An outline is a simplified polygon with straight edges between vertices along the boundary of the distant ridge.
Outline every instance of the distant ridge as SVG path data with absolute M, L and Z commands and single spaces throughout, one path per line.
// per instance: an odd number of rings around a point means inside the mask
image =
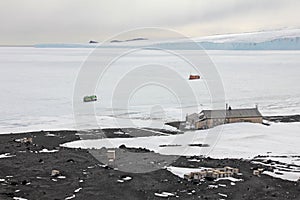
M 212 42 L 180 42 L 162 43 L 154 45 L 156 47 L 167 49 L 179 49 L 190 50 L 202 48 L 206 50 L 300 50 L 300 37 L 295 37 L 297 38 L 289 38 L 275 39 L 270 41 L 262 42 L 226 42 L 222 43 Z
M 99 42 L 92 40 L 89 41 L 90 44 L 97 43 Z
M 144 47 L 170 49 L 177 49 L 190 50 L 202 48 L 208 50 L 300 50 L 300 29 L 283 29 L 281 30 L 265 31 L 245 33 L 218 35 L 186 39 L 182 39 L 166 41 L 152 41 L 142 37 L 125 40 L 113 40 L 109 43 L 104 45 L 86 44 L 41 44 L 35 45 L 35 47 L 42 48 L 96 48 L 94 47 L 103 48 L 129 48 Z M 140 43 L 134 41 L 145 41 Z
M 149 40 L 146 38 L 139 37 L 141 38 L 136 38 L 124 40 L 123 41 L 121 40 L 115 40 L 109 41 L 112 43 L 125 42 L 138 41 Z

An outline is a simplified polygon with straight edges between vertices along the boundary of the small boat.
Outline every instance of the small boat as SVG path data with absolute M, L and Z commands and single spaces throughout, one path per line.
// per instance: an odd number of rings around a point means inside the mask
M 89 96 L 85 96 L 83 99 L 84 102 L 88 102 L 97 101 L 97 96 L 96 95 L 93 95 Z
M 200 76 L 198 75 L 190 75 L 189 77 L 189 81 L 190 80 L 200 79 Z

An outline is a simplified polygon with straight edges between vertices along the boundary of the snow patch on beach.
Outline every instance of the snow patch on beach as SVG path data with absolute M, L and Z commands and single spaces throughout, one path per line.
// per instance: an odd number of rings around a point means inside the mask
M 300 171 L 295 172 L 289 171 L 284 171 L 276 169 L 275 168 L 274 172 L 268 171 L 264 171 L 262 174 L 268 175 L 273 177 L 278 178 L 285 180 L 294 181 L 298 181 L 300 178 Z
M 73 195 L 65 198 L 65 200 L 69 200 L 75 198 L 76 197 L 73 193 Z
M 17 155 L 12 155 L 9 153 L 3 153 L 5 154 L 0 154 L 0 159 L 3 158 L 8 158 L 16 156 Z
M 205 167 L 199 168 L 189 168 L 177 167 L 172 166 L 165 168 L 173 174 L 181 178 L 184 178 L 184 175 L 192 172 L 200 172 L 206 169 L 211 169 L 209 168 L 203 168 Z
M 100 149 L 104 147 L 109 148 L 117 148 L 123 144 L 129 147 L 140 148 L 145 148 L 164 155 L 193 156 L 205 155 L 214 158 L 220 158 L 255 159 L 254 163 L 270 166 L 264 163 L 259 159 L 278 159 L 282 164 L 271 165 L 275 168 L 274 172 L 266 172 L 264 173 L 275 177 L 293 181 L 297 181 L 300 178 L 299 167 L 294 165 L 299 163 L 300 148 L 298 138 L 298 134 L 300 127 L 300 123 L 275 123 L 270 126 L 265 126 L 260 124 L 244 123 L 236 123 L 234 124 L 228 124 L 217 127 L 211 130 L 206 130 L 190 131 L 183 134 L 164 136 L 155 136 L 139 138 L 117 138 L 89 140 L 83 140 L 75 141 L 63 144 L 62 146 L 72 148 L 83 148 L 87 149 L 92 148 Z M 184 174 L 199 170 L 200 172 L 202 168 L 197 169 L 172 167 L 166 169 L 182 178 Z M 207 144 L 210 141 L 206 138 L 213 138 L 209 147 L 197 147 L 188 145 L 194 143 L 203 143 Z M 259 155 L 268 157 L 256 157 Z M 229 179 L 233 182 L 238 180 Z M 215 138 L 213 134 L 217 134 Z
M 230 185 L 234 185 L 236 184 L 232 182 L 237 182 L 243 181 L 243 179 L 239 179 L 232 177 L 226 177 L 222 178 L 219 178 L 214 181 L 228 180 L 231 181 L 233 184 Z
M 267 155 L 270 151 L 274 155 L 300 155 L 300 148 L 298 140 L 298 134 L 300 127 L 300 123 L 277 123 L 270 126 L 265 126 L 260 124 L 244 123 L 236 123 L 234 124 L 228 124 L 217 127 L 212 130 L 204 130 L 192 131 L 182 134 L 166 136 L 153 136 L 145 138 L 118 138 L 90 140 L 85 140 L 75 141 L 63 144 L 64 147 L 77 148 L 92 148 L 101 149 L 102 147 L 111 148 L 117 148 L 124 143 L 128 147 L 133 147 L 138 148 L 140 147 L 149 149 L 161 154 L 169 155 L 196 156 L 205 154 L 206 155 L 215 158 L 239 158 L 250 159 L 258 155 Z M 188 145 L 192 143 L 206 143 L 211 142 L 210 147 L 201 147 L 203 148 Z M 171 145 L 173 144 L 178 144 L 171 147 L 160 147 L 160 145 Z
M 40 153 L 54 153 L 59 151 L 54 149 L 53 150 L 43 149 L 38 152 Z
M 13 197 L 14 200 L 27 200 L 27 199 L 20 197 Z
M 175 196 L 175 194 L 168 192 L 164 192 L 160 193 L 154 193 L 155 196 L 165 198 L 171 197 Z

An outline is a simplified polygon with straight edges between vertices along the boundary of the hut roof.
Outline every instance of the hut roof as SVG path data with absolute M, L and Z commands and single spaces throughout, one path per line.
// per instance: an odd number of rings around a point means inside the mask
M 231 118 L 248 117 L 262 117 L 261 113 L 259 112 L 257 108 L 248 108 L 246 109 L 240 109 L 222 110 L 204 110 L 200 113 L 203 113 L 203 118 L 209 119 L 222 118 Z

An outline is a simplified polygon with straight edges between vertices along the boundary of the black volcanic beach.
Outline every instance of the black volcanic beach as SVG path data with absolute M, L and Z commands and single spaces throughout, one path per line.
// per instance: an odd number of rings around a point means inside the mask
M 238 200 L 243 199 L 272 199 L 276 200 L 289 199 L 300 199 L 299 182 L 292 182 L 274 178 L 266 175 L 256 176 L 252 175 L 253 169 L 261 166 L 253 164 L 248 160 L 226 159 L 217 159 L 198 157 L 179 157 L 171 166 L 184 167 L 215 167 L 230 166 L 239 168 L 241 173 L 239 178 L 244 180 L 233 185 L 229 180 L 221 180 L 216 182 L 213 180 L 208 180 L 199 183 L 187 181 L 176 176 L 170 172 L 164 169 L 160 169 L 146 173 L 128 173 L 113 169 L 101 163 L 90 154 L 88 150 L 63 148 L 60 144 L 80 139 L 75 131 L 41 131 L 16 134 L 6 134 L 0 135 L 0 154 L 4 154 L 8 156 L 0 159 L 0 200 L 19 199 L 37 200 L 44 199 L 89 199 L 93 200 L 104 199 L 124 199 L 128 200 L 139 199 L 165 199 L 154 195 L 166 192 L 174 194 L 166 199 L 234 199 Z M 146 150 L 123 147 L 119 150 L 139 153 L 143 152 L 148 153 L 154 153 Z M 32 138 L 32 141 L 23 143 L 19 142 L 23 138 Z M 58 176 L 51 176 L 52 170 L 60 171 Z M 119 182 L 125 177 L 130 177 L 130 180 Z M 191 162 L 190 159 L 198 159 L 202 162 Z M 167 157 L 161 156 L 161 163 Z

